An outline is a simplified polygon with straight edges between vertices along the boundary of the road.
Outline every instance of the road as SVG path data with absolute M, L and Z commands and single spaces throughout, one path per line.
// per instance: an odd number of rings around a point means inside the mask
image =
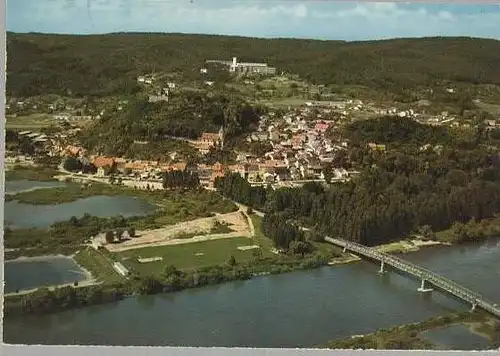
M 162 182 L 158 180 L 141 180 L 128 178 L 124 178 L 120 177 L 124 186 L 146 190 L 149 185 L 149 189 L 156 190 L 162 190 L 163 186 Z M 86 181 L 92 181 L 107 184 L 111 184 L 109 181 L 109 177 L 101 177 L 89 174 L 79 174 L 65 170 L 61 164 L 58 168 L 59 171 L 65 175 L 63 176 L 59 176 L 60 179 L 63 180 L 69 176 L 70 178 L 83 180 Z

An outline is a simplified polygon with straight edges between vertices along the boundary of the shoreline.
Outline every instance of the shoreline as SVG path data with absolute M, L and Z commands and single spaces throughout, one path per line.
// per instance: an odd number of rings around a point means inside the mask
M 57 254 L 53 254 L 36 256 L 19 256 L 14 259 L 5 260 L 4 263 L 8 263 L 31 262 L 39 262 L 50 261 L 54 259 L 62 259 L 71 260 L 81 269 L 86 278 L 81 282 L 92 279 L 95 279 L 91 272 L 84 267 L 76 261 L 75 256 L 81 251 L 77 251 L 70 255 Z
M 491 334 L 476 329 L 489 324 L 491 320 L 490 316 L 483 314 L 477 314 L 469 312 L 453 312 L 444 315 L 431 317 L 431 318 L 417 322 L 396 325 L 363 334 L 352 335 L 344 338 L 334 339 L 320 346 L 323 349 L 337 350 L 346 347 L 350 349 L 354 347 L 366 350 L 368 345 L 372 345 L 373 343 L 388 337 L 396 338 L 401 337 L 414 345 L 425 343 L 430 343 L 431 347 L 425 350 L 438 350 L 440 345 L 426 338 L 426 333 L 437 330 L 441 330 L 456 326 L 462 326 L 468 329 L 470 333 L 478 335 L 488 340 L 489 345 L 493 342 L 493 338 Z M 482 350 L 489 350 L 488 347 Z
M 84 280 L 78 281 L 78 287 L 76 288 L 99 284 L 102 282 L 97 282 L 98 279 L 88 270 L 76 261 L 73 257 L 80 251 L 78 251 L 71 255 L 65 255 L 59 254 L 55 255 L 27 256 L 20 256 L 14 259 L 4 261 L 13 263 L 37 261 L 49 261 L 55 258 L 70 259 L 74 261 L 85 276 Z M 364 259 L 349 252 L 349 256 L 341 256 L 332 259 L 324 265 L 312 268 L 311 269 L 340 266 L 362 261 Z M 420 251 L 424 247 L 449 246 L 453 244 L 436 242 L 431 244 L 424 244 L 415 249 L 409 250 L 392 251 L 392 253 L 407 253 Z M 31 293 L 44 286 L 42 286 L 27 290 L 20 290 L 19 293 L 5 293 L 5 297 Z M 269 271 L 262 271 L 264 272 L 255 273 L 251 275 L 250 279 L 276 274 Z M 67 286 L 73 286 L 73 283 L 65 283 L 63 284 L 45 286 L 50 289 L 55 289 Z M 298 268 L 290 271 L 279 272 L 278 274 L 282 274 L 296 271 L 302 269 Z M 380 247 L 385 245 L 380 245 L 374 248 Z M 227 283 L 225 281 L 219 284 Z M 128 296 L 133 298 L 133 295 Z
M 33 257 L 25 256 L 20 256 L 15 259 L 5 260 L 4 263 L 14 263 L 31 262 L 50 261 L 54 259 L 62 259 L 71 260 L 77 265 L 80 270 L 81 271 L 77 271 L 84 276 L 83 280 L 77 281 L 78 285 L 77 284 L 76 288 L 81 287 L 85 287 L 99 284 L 98 280 L 91 272 L 76 261 L 74 257 L 79 251 L 71 255 L 63 255 L 61 254 L 53 255 L 31 256 Z M 20 289 L 19 292 L 14 292 L 4 293 L 4 297 L 22 295 L 31 293 L 41 288 L 47 288 L 51 290 L 68 286 L 75 287 L 73 282 L 66 282 L 68 283 L 54 284 L 46 286 L 43 285 L 35 288 L 25 289 Z
M 271 275 L 302 271 L 315 270 L 320 268 L 347 265 L 347 264 L 361 261 L 361 258 L 352 255 L 349 257 L 345 255 L 327 261 L 315 266 L 306 267 L 299 265 L 294 266 L 290 269 L 279 271 L 274 271 L 274 265 L 268 266 L 267 270 L 261 270 L 251 274 L 243 280 L 250 280 L 255 278 L 264 277 Z M 51 286 L 42 286 L 29 290 L 19 291 L 19 293 L 5 293 L 5 301 L 9 300 L 15 303 L 16 299 L 28 295 L 40 288 L 46 287 L 52 290 L 56 290 L 68 286 L 75 289 L 94 286 L 99 286 L 106 287 L 106 283 L 99 281 L 99 278 L 91 278 L 92 274 L 78 263 L 77 264 L 85 274 L 87 278 L 78 282 L 78 286 L 74 287 L 73 283 Z M 134 292 L 126 291 L 127 287 L 122 286 L 119 293 L 123 293 L 120 299 L 111 302 L 114 303 L 127 299 L 136 297 L 140 294 Z M 194 289 L 206 287 L 208 285 L 202 284 L 183 288 L 179 290 L 163 290 L 151 295 L 156 295 L 167 294 L 171 292 L 181 292 L 190 289 Z M 58 255 L 30 257 L 26 258 L 21 258 L 22 261 L 37 259 L 45 259 L 57 257 L 73 258 L 79 251 L 70 256 Z M 59 310 L 48 311 L 47 314 L 54 314 L 75 308 L 70 307 Z M 236 281 L 241 279 L 235 278 L 218 282 L 217 284 L 223 284 Z M 428 244 L 423 247 L 437 246 L 442 244 Z M 100 302 L 95 305 L 101 305 Z
M 70 259 L 76 262 L 74 259 L 74 254 L 70 255 L 56 254 L 47 254 L 49 255 L 29 256 L 19 256 L 13 259 L 8 259 L 3 262 L 7 263 L 26 262 L 38 262 L 49 261 L 53 259 Z

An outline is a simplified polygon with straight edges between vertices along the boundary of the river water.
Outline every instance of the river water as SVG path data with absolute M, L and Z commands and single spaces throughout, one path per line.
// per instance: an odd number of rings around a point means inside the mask
M 456 310 L 469 310 L 469 306 L 440 293 L 422 294 L 417 292 L 420 283 L 392 273 L 378 275 L 378 266 L 367 262 L 352 264 L 264 277 L 176 293 L 128 299 L 115 304 L 92 307 L 50 315 L 8 319 L 4 320 L 4 343 L 44 344 L 145 345 L 166 346 L 289 347 L 315 347 L 333 339 L 372 332 L 377 329 L 422 320 Z M 464 284 L 491 299 L 500 301 L 500 244 L 496 242 L 488 245 L 469 247 L 447 247 L 425 250 L 404 256 L 409 259 Z

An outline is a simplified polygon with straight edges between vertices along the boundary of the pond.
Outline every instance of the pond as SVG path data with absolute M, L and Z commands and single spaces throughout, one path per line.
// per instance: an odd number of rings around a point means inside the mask
M 468 327 L 461 325 L 453 325 L 448 327 L 431 330 L 422 333 L 422 336 L 428 340 L 446 350 L 484 350 L 489 344 L 488 338 L 482 336 L 472 332 Z
M 88 276 L 85 272 L 72 258 L 66 257 L 36 257 L 24 259 L 14 260 L 5 262 L 5 293 L 11 293 L 24 290 L 28 290 L 44 286 L 53 286 L 85 280 Z
M 155 206 L 144 200 L 135 197 L 127 196 L 96 196 L 82 199 L 71 202 L 54 205 L 35 205 L 20 203 L 16 201 L 5 202 L 4 212 L 4 220 L 5 226 L 11 229 L 30 228 L 42 228 L 47 227 L 56 222 L 69 220 L 72 216 L 81 217 L 86 213 L 99 217 L 108 217 L 120 215 L 126 218 L 136 216 L 144 216 L 152 213 L 156 210 Z
M 44 181 L 22 180 L 15 180 L 13 181 L 5 181 L 5 194 L 15 194 L 23 192 L 31 191 L 39 189 L 55 188 L 67 186 L 64 182 L 54 181 Z

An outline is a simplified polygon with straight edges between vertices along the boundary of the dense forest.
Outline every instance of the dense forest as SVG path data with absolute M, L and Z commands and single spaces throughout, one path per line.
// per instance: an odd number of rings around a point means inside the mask
M 392 144 L 408 144 L 412 143 L 421 145 L 428 144 L 448 144 L 452 141 L 447 127 L 434 127 L 422 125 L 411 119 L 392 116 L 384 116 L 374 120 L 355 121 L 346 126 L 345 131 L 345 135 L 354 143 L 365 143 L 370 142 Z
M 7 95 L 12 96 L 30 96 L 50 93 L 66 95 L 91 96 L 104 96 L 112 94 L 134 94 L 140 89 L 136 81 L 138 75 L 154 72 L 174 73 L 188 79 L 200 79 L 199 69 L 207 59 L 229 59 L 235 55 L 243 61 L 266 62 L 284 72 L 294 73 L 316 84 L 350 84 L 378 88 L 384 91 L 399 91 L 415 87 L 430 87 L 448 82 L 476 84 L 500 84 L 500 41 L 485 39 L 463 38 L 436 38 L 404 39 L 358 42 L 326 41 L 299 39 L 262 39 L 226 36 L 171 34 L 149 34 L 123 33 L 83 36 L 35 34 L 19 34 L 8 32 L 7 37 Z
M 197 172 L 191 172 L 187 170 L 179 171 L 181 170 L 175 170 L 169 171 L 164 173 L 163 178 L 163 189 L 173 189 L 180 188 L 189 189 L 198 188 L 200 184 L 199 178 Z
M 261 188 L 252 188 L 234 175 L 228 175 L 217 182 L 216 187 L 224 195 L 277 216 L 273 221 L 279 226 L 283 221 L 291 220 L 314 229 L 316 233 L 342 237 L 369 245 L 373 245 L 398 239 L 427 225 L 434 231 L 450 228 L 456 222 L 465 223 L 475 219 L 493 218 L 500 210 L 500 158 L 496 149 L 487 144 L 490 135 L 471 136 L 468 143 L 465 138 L 455 139 L 440 128 L 425 127 L 419 124 L 407 125 L 404 121 L 400 123 L 405 129 L 395 126 L 395 133 L 390 139 L 399 142 L 401 146 L 396 150 L 390 150 L 385 153 L 375 152 L 361 145 L 351 153 L 352 165 L 362 172 L 348 184 L 335 184 L 326 186 L 318 184 L 307 184 L 300 188 L 282 188 L 272 192 L 266 192 Z M 387 127 L 387 118 L 358 122 L 357 127 L 365 142 L 379 138 L 379 133 Z M 444 137 L 448 140 L 460 140 L 461 145 L 452 144 L 438 149 L 428 148 L 424 150 L 412 143 L 416 137 L 439 138 Z
M 169 103 L 163 102 L 150 103 L 147 99 L 139 98 L 128 103 L 123 111 L 106 113 L 93 125 L 82 133 L 81 140 L 85 147 L 94 152 L 129 157 L 135 157 L 138 150 L 146 143 L 146 147 L 149 152 L 157 152 L 160 156 L 164 156 L 167 149 L 165 145 L 169 138 L 198 139 L 202 132 L 208 132 L 217 133 L 223 127 L 225 143 L 229 144 L 242 134 L 255 130 L 259 121 L 259 116 L 263 109 L 249 105 L 240 97 L 221 94 L 214 95 L 187 92 L 171 96 Z M 178 148 L 185 148 L 182 141 L 177 141 Z

